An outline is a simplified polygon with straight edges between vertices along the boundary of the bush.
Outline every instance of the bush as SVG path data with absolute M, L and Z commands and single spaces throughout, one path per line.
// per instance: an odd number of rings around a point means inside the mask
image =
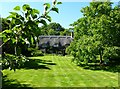
M 41 50 L 35 50 L 30 54 L 33 56 L 44 56 L 44 55 Z
M 8 69 L 12 70 L 13 68 L 14 72 L 16 68 L 20 68 L 21 67 L 25 65 L 23 64 L 27 61 L 29 61 L 28 58 L 27 58 L 21 54 L 18 56 L 11 54 L 4 53 L 3 57 L 2 58 L 2 69 L 10 68 Z
M 34 48 L 28 48 L 28 52 L 30 53 L 30 56 L 43 56 L 43 55 L 42 51 Z

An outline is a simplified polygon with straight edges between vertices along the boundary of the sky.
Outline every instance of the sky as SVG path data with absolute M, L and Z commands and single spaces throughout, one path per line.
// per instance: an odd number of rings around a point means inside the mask
M 68 26 L 78 19 L 82 17 L 82 13 L 80 11 L 82 8 L 88 6 L 90 2 L 90 0 L 87 1 L 83 0 L 79 1 L 81 0 L 78 1 L 78 0 L 71 1 L 73 0 L 60 0 L 63 1 L 62 4 L 57 6 L 59 9 L 59 14 L 55 12 L 50 12 L 50 14 L 49 14 L 52 18 L 52 22 L 60 23 L 64 28 L 68 28 L 71 26 Z M 29 4 L 32 8 L 35 8 L 39 10 L 41 14 L 42 12 L 43 14 L 43 4 L 46 2 L 52 3 L 49 1 L 53 1 L 51 0 L 37 0 L 31 1 L 33 0 L 29 1 L 31 0 L 15 0 L 17 1 L 12 0 L 12 2 L 11 2 L 8 0 L 0 0 L 0 16 L 5 18 L 6 17 L 9 15 L 9 12 L 13 11 L 13 8 L 18 5 L 21 6 L 25 4 Z M 117 4 L 116 2 L 115 4 Z

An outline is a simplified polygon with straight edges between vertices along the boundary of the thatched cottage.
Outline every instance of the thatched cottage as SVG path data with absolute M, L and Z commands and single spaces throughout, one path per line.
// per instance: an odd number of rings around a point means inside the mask
M 39 42 L 39 49 L 43 50 L 45 52 L 55 53 L 62 52 L 63 55 L 65 55 L 65 51 L 66 47 L 68 47 L 73 40 L 73 37 L 71 36 L 56 36 L 50 35 L 52 36 L 39 36 L 40 41 Z

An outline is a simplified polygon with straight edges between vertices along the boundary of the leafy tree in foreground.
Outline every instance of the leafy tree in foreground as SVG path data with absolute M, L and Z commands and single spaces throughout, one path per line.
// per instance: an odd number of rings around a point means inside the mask
M 31 47 L 38 42 L 38 38 L 40 31 L 39 26 L 38 28 L 39 23 L 44 24 L 42 25 L 47 25 L 46 20 L 50 21 L 52 20 L 50 16 L 49 17 L 49 13 L 52 11 L 56 11 L 55 12 L 59 13 L 58 8 L 56 6 L 57 4 L 61 4 L 61 2 L 56 2 L 58 1 L 54 0 L 52 6 L 48 3 L 44 3 L 44 12 L 41 16 L 40 13 L 41 12 L 36 9 L 32 8 L 27 4 L 25 4 L 21 7 L 23 8 L 19 7 L 21 6 L 17 6 L 14 8 L 14 12 L 10 12 L 10 14 L 7 18 L 7 27 L 5 27 L 6 23 L 4 25 L 4 22 L 2 23 L 4 30 L 2 31 L 3 43 L 0 47 L 6 46 L 6 45 L 4 44 L 8 44 L 7 46 L 9 46 L 10 44 L 14 50 L 9 49 L 12 51 L 15 51 L 11 54 L 13 54 L 13 56 L 10 54 L 11 55 L 5 54 L 7 56 L 10 56 L 10 60 L 9 57 L 7 57 L 6 61 L 7 59 L 12 62 L 12 57 L 13 59 L 14 57 L 16 62 L 17 58 L 19 57 L 16 57 L 15 59 L 15 56 L 19 56 L 22 57 L 21 55 L 22 51 L 23 51 L 28 48 L 28 43 L 30 47 Z M 9 62 L 8 62 L 9 64 L 11 63 Z M 4 54 L 4 49 L 3 52 Z
M 116 7 L 112 8 L 112 3 L 110 2 L 91 2 L 90 5 L 82 9 L 81 12 L 82 12 L 84 16 L 72 24 L 73 27 L 74 25 L 74 40 L 71 44 L 67 49 L 66 51 L 74 56 L 74 59 L 76 59 L 77 63 L 85 62 L 86 63 L 90 62 L 90 60 L 94 62 L 99 58 L 100 62 L 100 64 L 107 60 L 117 56 L 117 57 L 120 56 L 120 37 L 120 8 L 117 7 L 119 6 L 114 6 Z

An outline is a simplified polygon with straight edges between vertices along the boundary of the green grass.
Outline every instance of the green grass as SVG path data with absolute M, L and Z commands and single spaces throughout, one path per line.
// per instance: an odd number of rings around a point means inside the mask
M 3 84 L 4 82 L 3 86 L 15 86 L 32 87 L 118 87 L 118 74 L 116 71 L 115 73 L 101 70 L 87 70 L 82 68 L 78 66 L 76 66 L 76 64 L 71 62 L 71 58 L 73 57 L 67 56 L 44 56 L 40 57 L 35 57 L 31 58 L 32 62 L 28 64 L 25 65 L 28 65 L 23 68 L 19 69 L 17 69 L 15 73 L 13 70 L 11 71 L 7 69 L 3 70 L 3 80 L 4 78 Z

